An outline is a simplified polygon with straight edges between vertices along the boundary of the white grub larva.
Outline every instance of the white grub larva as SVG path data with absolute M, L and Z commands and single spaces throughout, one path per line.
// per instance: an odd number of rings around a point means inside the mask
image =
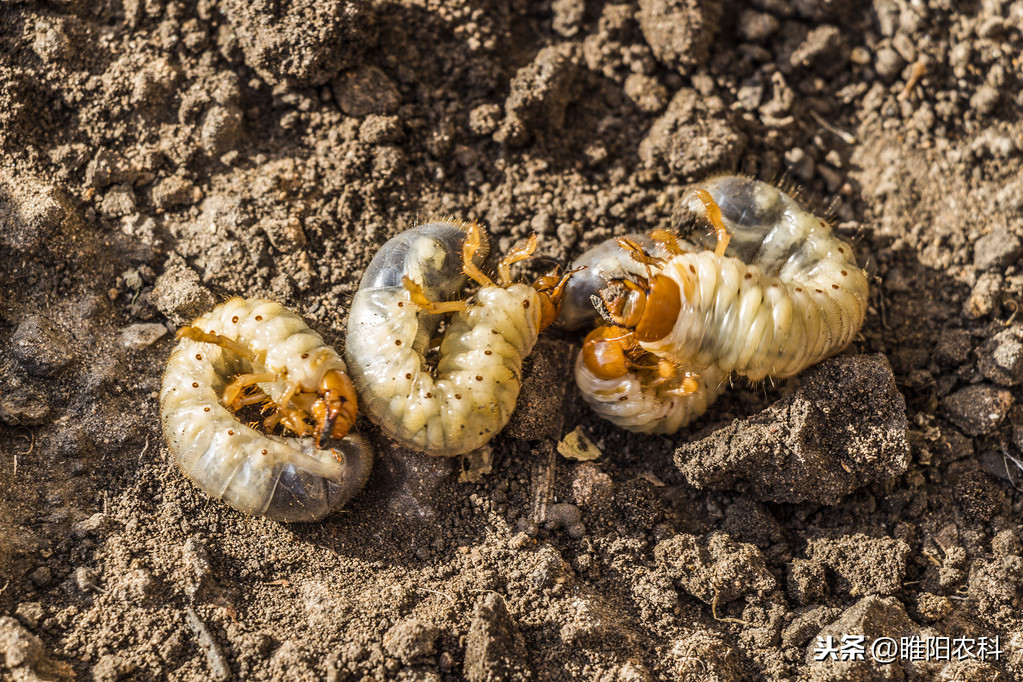
M 479 269 L 487 254 L 486 237 L 477 225 L 448 221 L 434 221 L 409 229 L 387 242 L 375 256 L 363 278 L 349 313 L 346 356 L 365 414 L 389 436 L 405 446 L 435 456 L 455 456 L 480 448 L 507 424 L 518 398 L 522 362 L 532 349 L 539 332 L 554 319 L 565 281 L 544 277 L 534 286 L 510 282 L 509 265 L 530 255 L 535 247 L 535 237 L 525 247 L 511 251 L 499 264 L 496 283 Z M 428 361 L 432 337 L 443 314 L 452 313 L 441 340 L 435 368 Z M 472 300 L 437 301 L 457 296 L 468 276 L 482 286 Z
M 696 372 L 681 366 L 675 366 L 634 347 L 630 354 L 629 367 L 625 366 L 626 357 L 621 344 L 629 339 L 608 339 L 621 335 L 609 327 L 601 327 L 589 336 L 582 352 L 577 355 L 575 374 L 582 395 L 599 415 L 617 425 L 635 432 L 672 433 L 704 413 L 723 390 L 728 375 L 715 365 Z M 572 269 L 583 268 L 568 282 L 557 325 L 572 331 L 596 323 L 600 317 L 591 299 L 612 279 L 626 274 L 644 275 L 650 272 L 649 265 L 636 259 L 614 239 L 609 239 L 586 251 L 572 263 Z M 670 258 L 662 243 L 645 234 L 633 233 L 623 237 L 648 253 Z M 604 357 L 589 357 L 594 352 Z M 617 357 L 607 357 L 608 351 Z
M 682 197 L 676 225 L 687 228 L 698 249 L 668 233 L 653 233 L 658 248 L 652 251 L 631 240 L 618 242 L 647 272 L 636 276 L 634 267 L 626 268 L 592 299 L 607 323 L 589 334 L 575 371 L 585 397 L 598 412 L 632 430 L 672 432 L 686 422 L 677 416 L 660 422 L 609 415 L 625 413 L 627 407 L 611 408 L 626 392 L 616 384 L 635 380 L 652 402 L 665 389 L 681 396 L 715 386 L 707 395 L 694 395 L 691 404 L 707 406 L 731 371 L 753 380 L 790 376 L 844 348 L 859 330 L 866 311 L 867 279 L 853 258 L 851 247 L 834 237 L 825 222 L 802 209 L 791 197 L 768 184 L 739 176 L 722 176 L 689 191 Z M 696 417 L 700 411 L 684 409 L 686 418 Z
M 346 435 L 356 416 L 355 394 L 341 357 L 297 316 L 277 303 L 256 299 L 232 298 L 178 332 L 179 341 L 168 360 L 160 398 L 163 427 L 171 455 L 183 474 L 208 494 L 245 513 L 283 521 L 312 521 L 321 519 L 352 497 L 366 481 L 372 464 L 372 452 L 360 436 Z M 264 433 L 240 421 L 233 411 L 258 402 L 274 409 L 263 423 L 268 429 L 280 424 L 299 437 L 285 437 Z M 330 447 L 320 446 L 324 437 L 331 438 Z
M 681 222 L 689 215 L 695 223 L 706 222 L 716 234 L 716 249 L 675 255 L 662 266 L 662 273 L 676 283 L 681 294 L 680 308 L 673 327 L 664 335 L 636 336 L 646 350 L 666 358 L 702 366 L 714 364 L 752 380 L 793 375 L 845 348 L 859 331 L 865 316 L 868 292 L 867 276 L 856 264 L 851 246 L 834 236 L 827 222 L 801 208 L 789 195 L 766 183 L 739 176 L 722 176 L 684 194 L 680 204 Z M 729 245 L 734 256 L 720 254 Z

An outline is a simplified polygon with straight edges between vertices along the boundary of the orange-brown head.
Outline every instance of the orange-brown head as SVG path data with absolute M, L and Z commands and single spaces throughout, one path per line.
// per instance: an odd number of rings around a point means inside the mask
M 585 339 L 582 351 L 584 364 L 594 375 L 601 379 L 612 379 L 621 377 L 629 372 L 632 364 L 628 355 L 636 348 L 631 330 L 616 326 L 600 326 L 591 331 Z
M 671 333 L 681 309 L 681 294 L 678 284 L 672 279 L 659 272 L 648 280 L 643 278 L 613 280 L 592 300 L 603 318 L 613 325 L 633 330 L 636 341 L 645 342 L 657 341 Z
M 324 376 L 318 389 L 319 399 L 313 404 L 312 412 L 317 424 L 315 434 L 318 447 L 325 433 L 334 439 L 342 439 L 355 423 L 357 412 L 357 399 L 354 386 L 348 375 L 338 370 L 329 370 Z
M 538 278 L 532 285 L 537 292 L 541 308 L 539 331 L 543 330 L 555 321 L 559 314 L 565 291 L 565 287 L 571 275 L 586 268 L 580 267 L 569 271 L 560 277 L 553 272 Z

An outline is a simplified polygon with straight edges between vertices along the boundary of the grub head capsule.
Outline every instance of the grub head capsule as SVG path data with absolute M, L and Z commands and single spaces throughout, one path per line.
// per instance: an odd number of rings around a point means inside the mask
M 272 495 L 261 515 L 274 520 L 294 522 L 318 521 L 345 504 L 366 484 L 372 467 L 373 453 L 366 439 L 350 433 L 345 439 L 332 443 L 331 455 L 338 461 L 338 475 L 329 477 L 318 475 L 299 466 L 282 466 Z M 290 443 L 309 457 L 322 456 L 311 439 L 290 439 Z M 233 500 L 224 499 L 233 506 L 238 506 Z
M 565 295 L 557 323 L 561 328 L 573 330 L 594 324 L 599 318 L 591 298 L 608 285 L 608 281 L 625 274 L 644 275 L 646 271 L 645 267 L 623 250 L 615 238 L 611 238 L 587 250 L 572 263 L 570 269 L 585 268 L 575 273 L 566 285 Z M 649 235 L 634 233 L 624 236 L 652 253 L 657 253 L 660 247 Z

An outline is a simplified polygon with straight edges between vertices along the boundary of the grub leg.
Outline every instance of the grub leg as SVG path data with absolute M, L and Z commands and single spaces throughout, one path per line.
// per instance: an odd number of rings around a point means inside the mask
M 464 310 L 467 306 L 466 301 L 459 301 L 439 302 L 431 301 L 424 293 L 421 286 L 408 277 L 403 277 L 403 286 L 409 291 L 411 301 L 430 314 L 440 314 Z
M 730 236 L 724 223 L 721 212 L 719 207 L 711 195 L 707 190 L 700 189 L 696 191 L 696 195 L 706 209 L 708 219 L 715 231 L 717 238 L 717 245 L 715 249 L 715 255 L 719 256 L 724 256 L 727 247 L 730 240 Z
M 234 340 L 222 335 L 211 332 L 206 332 L 199 328 L 194 326 L 189 326 L 180 328 L 176 335 L 178 339 L 186 338 L 199 342 L 210 343 L 222 347 L 235 353 L 249 360 L 253 360 L 255 355 L 251 349 Z
M 537 246 L 537 236 L 532 234 L 526 244 L 514 248 L 505 255 L 498 264 L 498 272 L 499 282 L 501 286 L 506 286 L 511 283 L 510 270 L 511 264 L 529 258 L 534 252 Z
M 244 403 L 238 401 L 242 399 L 241 395 L 245 388 L 260 383 L 275 381 L 278 377 L 277 373 L 269 372 L 264 373 L 242 374 L 237 376 L 225 389 L 222 398 L 223 404 L 229 409 L 234 411 L 240 408 Z
M 484 273 L 483 273 L 475 263 L 473 259 L 476 253 L 481 247 L 483 239 L 479 226 L 474 223 L 468 227 L 468 232 L 463 249 L 463 273 L 478 283 L 483 286 L 494 286 L 494 282 Z

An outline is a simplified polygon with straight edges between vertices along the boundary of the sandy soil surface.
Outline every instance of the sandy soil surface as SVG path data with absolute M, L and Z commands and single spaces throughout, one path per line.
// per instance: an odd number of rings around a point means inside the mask
M 794 0 L 479 1 L 56 0 L 0 4 L 0 679 L 460 679 L 696 680 L 1019 679 L 1023 676 L 1023 569 L 1019 472 L 1007 457 L 1023 458 L 1023 413 L 1015 403 L 1023 377 L 1023 191 L 1022 1 Z M 853 244 L 873 283 L 865 328 L 847 353 L 791 381 L 734 386 L 701 421 L 672 438 L 634 436 L 590 415 L 570 377 L 577 335 L 550 333 L 530 364 L 516 422 L 493 442 L 494 471 L 476 483 L 457 483 L 460 461 L 435 461 L 397 449 L 365 423 L 379 455 L 369 484 L 348 506 L 319 524 L 289 525 L 244 516 L 202 494 L 171 465 L 159 425 L 157 391 L 176 327 L 230 295 L 270 297 L 296 309 L 337 348 L 343 347 L 347 308 L 362 272 L 379 245 L 420 218 L 450 215 L 487 224 L 499 253 L 535 231 L 541 238 L 534 274 L 618 233 L 670 227 L 672 204 L 689 183 L 725 170 L 793 186 Z M 817 637 L 1000 638 L 999 660 L 959 654 L 961 660 L 813 661 Z M 554 454 L 559 438 L 579 425 L 604 454 L 594 462 L 574 463 Z

